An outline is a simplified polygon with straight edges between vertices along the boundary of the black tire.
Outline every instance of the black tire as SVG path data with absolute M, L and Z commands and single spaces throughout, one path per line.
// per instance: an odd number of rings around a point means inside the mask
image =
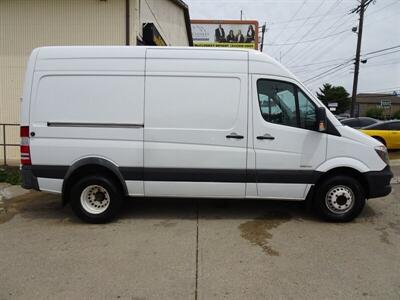
M 377 140 L 382 143 L 382 144 L 386 146 L 386 143 L 384 139 L 380 137 L 376 136 L 373 136 L 373 138 Z
M 343 175 L 337 175 L 326 179 L 317 186 L 315 195 L 313 201 L 314 210 L 319 216 L 328 221 L 339 222 L 347 222 L 351 221 L 359 215 L 363 209 L 366 201 L 364 189 L 358 180 L 349 176 Z
M 99 224 L 108 222 L 115 218 L 120 209 L 123 202 L 123 194 L 118 184 L 117 184 L 111 179 L 107 177 L 99 175 L 88 175 L 75 182 L 72 186 L 70 192 L 70 204 L 75 214 L 82 220 L 88 223 L 92 223 Z M 84 196 L 83 194 L 90 194 L 87 202 L 94 203 L 92 204 L 83 204 L 84 200 L 81 202 L 81 195 Z M 91 206 L 94 210 L 98 209 L 94 206 L 99 205 L 103 205 L 104 202 L 104 207 L 97 208 L 101 211 L 100 212 L 94 213 L 89 211 Z M 84 207 L 89 205 L 90 205 L 89 209 Z M 95 193 L 91 192 L 93 191 L 98 191 Z M 86 187 L 89 189 L 85 191 Z M 101 197 L 105 197 L 102 200 Z M 100 195 L 98 200 L 98 195 Z

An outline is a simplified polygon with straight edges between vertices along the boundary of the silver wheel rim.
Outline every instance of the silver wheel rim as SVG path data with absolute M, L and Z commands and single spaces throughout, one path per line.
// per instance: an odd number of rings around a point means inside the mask
M 91 214 L 100 214 L 107 210 L 109 206 L 110 202 L 110 198 L 109 194 L 106 189 L 101 186 L 97 185 L 90 185 L 83 190 L 81 194 L 80 200 L 82 206 L 85 211 Z
M 355 199 L 354 193 L 353 193 L 352 189 L 346 186 L 340 185 L 339 186 L 335 186 L 330 189 L 327 193 L 325 198 L 325 202 L 328 209 L 332 212 L 336 214 L 343 214 L 351 210 L 354 205 Z

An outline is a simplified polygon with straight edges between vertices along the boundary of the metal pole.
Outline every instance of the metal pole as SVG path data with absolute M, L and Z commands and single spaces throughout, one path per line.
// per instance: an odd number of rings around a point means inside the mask
M 7 166 L 6 155 L 6 135 L 5 124 L 2 124 L 3 128 L 3 154 L 4 166 Z
M 125 3 L 125 36 L 126 34 L 125 39 L 126 40 L 125 42 L 128 47 L 130 44 L 130 0 L 126 0 Z
M 263 52 L 264 41 L 264 37 L 266 28 L 266 22 L 262 27 L 262 36 L 261 40 L 260 51 Z
M 351 111 L 350 113 L 351 117 L 354 117 L 354 111 L 356 100 L 357 92 L 358 80 L 359 72 L 360 56 L 361 46 L 363 27 L 364 16 L 365 4 L 365 0 L 361 0 L 360 9 L 360 15 L 358 33 L 357 46 L 356 50 L 355 65 L 355 69 L 353 81 L 352 99 L 351 102 Z
M 243 12 L 244 11 L 240 10 L 240 20 L 242 20 Z

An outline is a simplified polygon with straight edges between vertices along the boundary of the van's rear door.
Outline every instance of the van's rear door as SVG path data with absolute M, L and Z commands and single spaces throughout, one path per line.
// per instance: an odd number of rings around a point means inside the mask
M 144 151 L 145 194 L 151 196 L 237 197 L 245 197 L 247 129 L 247 53 L 243 51 L 211 51 L 191 49 L 171 49 L 160 48 L 147 50 L 146 63 Z
M 31 134 L 31 156 L 33 165 L 50 166 L 55 172 L 38 175 L 40 189 L 60 192 L 64 176 L 68 167 L 85 158 L 98 158 L 106 160 L 119 167 L 130 195 L 143 195 L 143 138 L 144 84 L 144 57 L 128 48 L 122 48 L 117 52 L 112 48 L 107 47 L 94 49 L 87 47 L 67 48 L 42 48 L 38 56 L 33 82 L 30 126 Z

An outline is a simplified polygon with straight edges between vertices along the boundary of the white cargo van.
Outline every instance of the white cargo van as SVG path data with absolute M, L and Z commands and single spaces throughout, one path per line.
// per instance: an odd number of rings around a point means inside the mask
M 316 211 L 324 218 L 336 221 L 349 221 L 361 213 L 366 199 L 388 195 L 391 190 L 390 181 L 392 174 L 389 167 L 386 148 L 379 142 L 351 128 L 341 125 L 293 74 L 269 56 L 253 50 L 156 47 L 46 47 L 33 50 L 28 64 L 23 94 L 21 120 L 21 155 L 23 186 L 28 189 L 62 193 L 64 202 L 69 202 L 77 215 L 87 222 L 106 222 L 115 216 L 126 196 L 139 197 L 190 197 L 310 200 Z

